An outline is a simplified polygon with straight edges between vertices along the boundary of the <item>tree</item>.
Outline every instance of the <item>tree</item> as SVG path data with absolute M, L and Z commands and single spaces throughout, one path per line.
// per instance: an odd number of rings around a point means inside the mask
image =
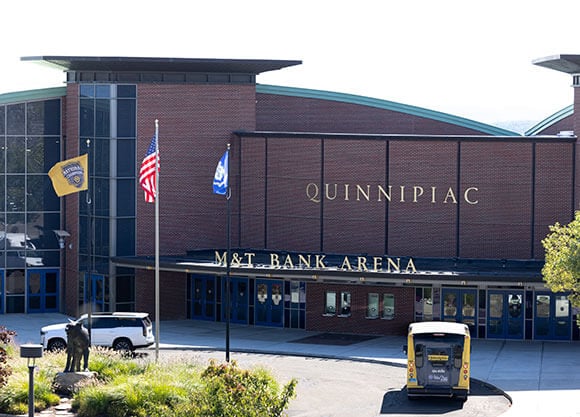
M 545 264 L 542 270 L 542 275 L 547 287 L 553 292 L 569 292 L 570 294 L 568 298 L 573 306 L 580 307 L 580 211 L 576 211 L 574 220 L 565 226 L 557 223 L 549 227 L 550 233 L 542 240 L 542 244 L 545 250 Z M 580 317 L 578 324 L 580 326 Z

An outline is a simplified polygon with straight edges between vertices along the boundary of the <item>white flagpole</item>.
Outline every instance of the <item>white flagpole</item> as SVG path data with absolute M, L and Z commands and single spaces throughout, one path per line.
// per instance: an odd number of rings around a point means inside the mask
M 159 127 L 158 118 L 155 121 L 155 138 L 156 136 L 155 145 L 155 190 L 155 343 L 156 341 L 155 350 L 155 358 L 158 362 L 159 354 L 159 329 L 160 315 L 159 302 L 160 296 L 159 291 Z
M 231 218 L 230 199 L 231 195 L 229 171 L 230 161 L 230 157 L 229 153 L 230 147 L 230 143 L 227 143 L 227 150 L 228 154 L 227 159 L 227 167 L 226 176 L 227 180 L 226 187 L 227 211 L 226 233 L 227 237 L 226 264 L 226 362 L 230 363 L 230 332 L 231 310 L 231 288 L 230 267 L 231 263 L 230 259 L 231 243 Z

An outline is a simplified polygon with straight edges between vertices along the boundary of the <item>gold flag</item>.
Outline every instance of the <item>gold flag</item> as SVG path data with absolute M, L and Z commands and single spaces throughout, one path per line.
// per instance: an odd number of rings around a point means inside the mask
M 86 154 L 70 159 L 57 163 L 49 170 L 48 174 L 52 182 L 55 192 L 59 197 L 70 194 L 86 190 L 88 189 L 88 155 Z

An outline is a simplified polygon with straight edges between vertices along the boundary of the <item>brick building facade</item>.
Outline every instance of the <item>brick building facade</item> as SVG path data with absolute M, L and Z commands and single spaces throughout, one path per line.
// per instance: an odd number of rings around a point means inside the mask
M 363 334 L 402 334 L 411 321 L 443 320 L 467 322 L 475 337 L 515 339 L 578 339 L 574 312 L 564 294 L 552 294 L 544 287 L 541 275 L 543 252 L 541 241 L 552 223 L 570 221 L 579 203 L 576 136 L 559 132 L 575 130 L 575 115 L 568 110 L 535 128 L 533 135 L 523 135 L 455 116 L 393 102 L 343 94 L 256 84 L 257 75 L 301 63 L 297 61 L 79 57 L 32 57 L 64 69 L 68 85 L 61 90 L 61 160 L 89 153 L 90 191 L 61 198 L 59 227 L 70 234 L 56 266 L 61 301 L 53 309 L 75 315 L 87 309 L 155 311 L 155 205 L 144 202 L 137 182 L 139 164 L 155 132 L 155 120 L 159 120 L 160 175 L 159 179 L 160 319 L 226 320 L 226 290 L 230 290 L 230 320 L 241 324 Z M 211 179 L 228 142 L 231 146 L 229 172 L 231 199 L 211 193 Z M 6 115 L 20 102 L 35 102 L 23 96 L 0 101 Z M 25 281 L 39 269 L 26 264 L 21 270 Z M 22 292 L 25 312 L 32 294 Z M 56 161 L 53 155 L 44 163 L 48 168 Z M 4 140 L 13 139 L 6 128 Z

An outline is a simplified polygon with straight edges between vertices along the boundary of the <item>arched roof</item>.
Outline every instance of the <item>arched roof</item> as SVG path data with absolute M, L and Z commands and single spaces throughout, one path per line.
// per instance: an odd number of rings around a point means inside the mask
M 460 117 L 441 112 L 395 102 L 363 96 L 318 90 L 258 84 L 256 84 L 256 93 L 281 95 L 335 101 L 371 107 L 398 112 L 430 119 L 455 125 L 479 131 L 485 134 L 496 136 L 520 136 L 519 133 Z
M 524 133 L 525 136 L 531 136 L 539 134 L 543 131 L 549 127 L 562 120 L 572 115 L 574 111 L 573 104 L 566 107 L 551 115 L 545 119 L 539 122 L 533 126 Z
M 15 92 L 0 94 L 0 105 L 21 102 L 28 101 L 41 100 L 45 100 L 54 98 L 58 98 L 66 96 L 66 87 L 54 87 L 52 88 L 48 88 Z

